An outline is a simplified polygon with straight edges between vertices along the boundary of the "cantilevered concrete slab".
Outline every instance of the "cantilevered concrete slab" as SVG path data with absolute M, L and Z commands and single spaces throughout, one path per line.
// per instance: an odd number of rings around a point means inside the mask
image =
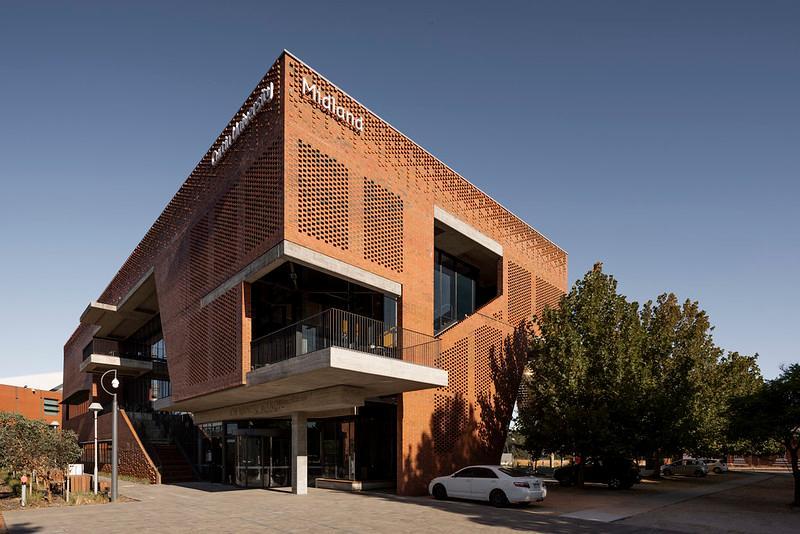
M 153 362 L 103 354 L 90 354 L 87 358 L 82 361 L 79 368 L 81 372 L 96 373 L 104 372 L 111 369 L 116 369 L 120 375 L 137 376 L 149 372 L 153 370 Z
M 439 222 L 465 236 L 496 254 L 503 257 L 503 246 L 495 240 L 489 237 L 472 226 L 438 206 L 434 206 L 434 220 Z
M 364 406 L 363 390 L 349 386 L 335 386 L 317 390 L 307 391 L 225 407 L 193 413 L 195 423 L 262 418 L 277 418 L 288 417 L 298 412 L 309 413 L 316 417 L 325 416 L 332 416 L 353 415 L 355 407 Z
M 149 320 L 158 313 L 158 306 L 155 283 L 152 269 L 150 269 L 121 301 L 118 305 L 115 305 L 94 301 L 89 304 L 80 317 L 81 324 L 98 326 L 99 330 L 95 333 L 95 337 L 123 339 L 134 333 Z
M 154 405 L 156 409 L 197 413 L 237 405 L 296 394 L 325 390 L 339 386 L 347 386 L 356 397 L 350 397 L 348 407 L 363 404 L 363 399 L 437 387 L 446 386 L 448 382 L 447 371 L 411 363 L 401 360 L 338 347 L 330 347 L 266 366 L 248 373 L 245 385 L 219 392 L 176 402 L 163 398 Z M 312 412 L 321 409 L 316 406 L 300 410 L 301 406 L 292 406 L 295 411 Z M 327 409 L 335 409 L 340 406 L 329 405 Z
M 402 296 L 402 287 L 400 283 L 287 240 L 278 244 L 207 294 L 201 300 L 201 305 L 205 306 L 229 290 L 242 282 L 254 282 L 289 260 L 376 290 L 396 296 Z

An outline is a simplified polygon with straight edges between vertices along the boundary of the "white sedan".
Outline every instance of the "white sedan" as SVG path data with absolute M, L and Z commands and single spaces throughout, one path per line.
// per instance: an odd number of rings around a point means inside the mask
M 486 465 L 478 465 L 463 468 L 451 475 L 438 477 L 432 480 L 429 485 L 429 493 L 437 499 L 445 499 L 449 497 L 487 501 L 496 506 L 503 506 L 509 503 L 527 503 L 543 501 L 547 494 L 547 490 L 541 480 L 521 470 L 498 466 Z
M 704 458 L 699 460 L 704 463 L 707 467 L 709 471 L 712 471 L 717 474 L 728 473 L 728 468 L 727 463 L 725 460 L 717 458 L 713 459 Z

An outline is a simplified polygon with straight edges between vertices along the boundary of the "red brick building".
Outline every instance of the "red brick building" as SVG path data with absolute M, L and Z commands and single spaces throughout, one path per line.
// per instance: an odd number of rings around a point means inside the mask
M 88 441 L 87 403 L 101 394 L 100 373 L 115 369 L 121 381 L 120 399 L 144 457 L 161 471 L 179 470 L 176 451 L 192 465 L 193 475 L 248 486 L 290 485 L 302 493 L 306 477 L 318 485 L 393 486 L 402 494 L 422 493 L 429 478 L 469 462 L 483 460 L 478 435 L 481 419 L 477 398 L 493 389 L 488 356 L 520 320 L 556 303 L 566 289 L 567 256 L 564 251 L 296 57 L 284 52 L 256 87 L 98 299 L 83 312 L 80 325 L 64 347 L 64 426 L 77 428 Z
M 20 414 L 31 419 L 36 419 L 49 423 L 56 422 L 61 424 L 61 409 L 60 405 L 62 396 L 60 391 L 44 390 L 0 384 L 0 412 L 7 412 Z

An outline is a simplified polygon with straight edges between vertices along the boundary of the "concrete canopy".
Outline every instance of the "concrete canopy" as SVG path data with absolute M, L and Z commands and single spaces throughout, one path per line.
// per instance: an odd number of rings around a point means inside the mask
M 168 398 L 157 401 L 155 407 L 162 410 L 194 412 L 195 418 L 206 421 L 232 419 L 243 412 L 242 405 L 270 400 L 283 399 L 288 402 L 293 400 L 292 395 L 303 394 L 304 402 L 292 403 L 291 409 L 276 403 L 266 403 L 262 408 L 253 408 L 263 417 L 275 417 L 288 414 L 292 411 L 303 411 L 311 415 L 363 404 L 364 399 L 448 385 L 447 371 L 334 346 L 272 364 L 248 373 L 245 385 L 224 391 L 176 402 Z M 327 399 L 322 393 L 329 395 L 334 390 L 343 394 L 338 397 Z M 214 410 L 214 415 L 202 413 Z
M 94 337 L 105 338 L 124 339 L 133 334 L 149 320 L 157 314 L 159 310 L 153 269 L 150 269 L 121 301 L 118 305 L 113 305 L 95 301 L 89 304 L 80 317 L 81 324 L 98 326 L 99 330 L 95 333 Z

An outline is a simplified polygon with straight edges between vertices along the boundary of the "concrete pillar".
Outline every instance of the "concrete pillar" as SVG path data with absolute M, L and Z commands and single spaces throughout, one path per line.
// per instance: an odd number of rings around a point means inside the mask
M 291 445 L 292 449 L 292 493 L 300 495 L 307 494 L 307 417 L 305 413 L 301 412 L 296 412 L 292 414 L 292 441 Z

